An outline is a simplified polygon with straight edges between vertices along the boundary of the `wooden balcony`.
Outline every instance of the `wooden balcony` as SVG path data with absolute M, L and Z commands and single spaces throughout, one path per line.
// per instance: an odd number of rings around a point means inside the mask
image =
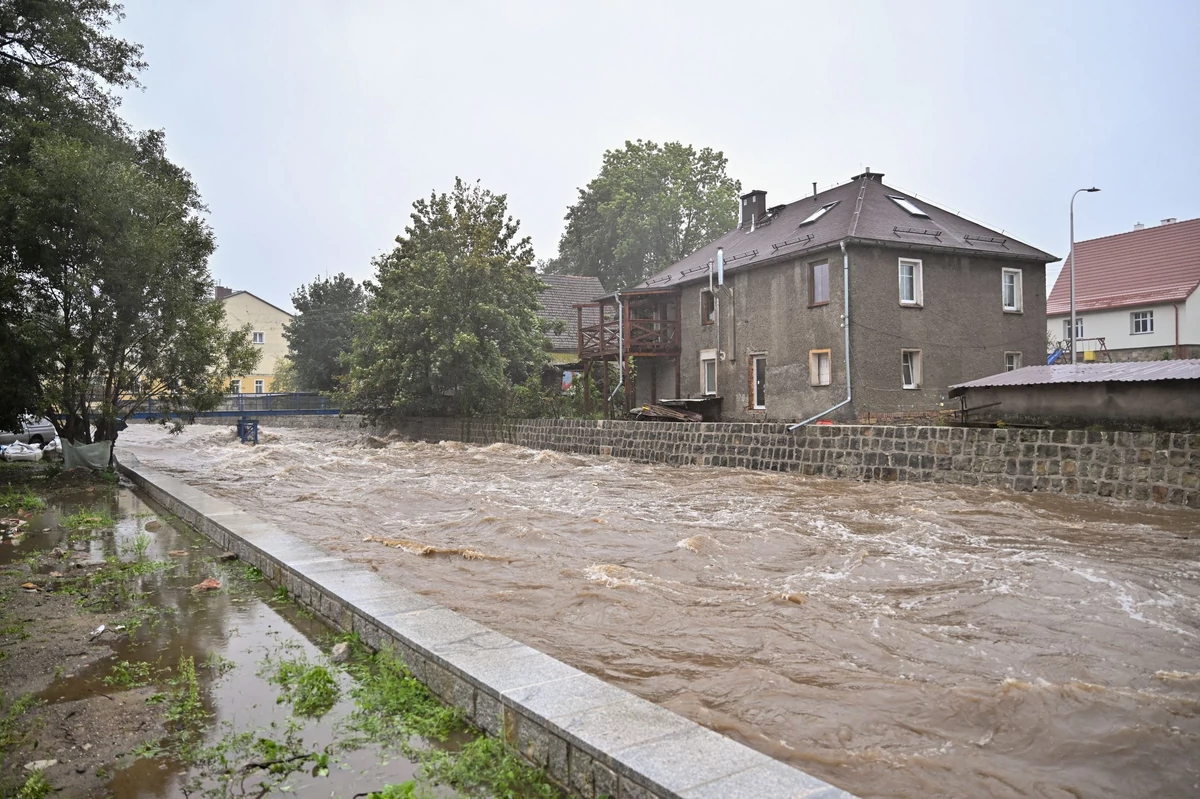
M 649 290 L 621 294 L 619 303 L 614 299 L 574 306 L 578 314 L 578 353 L 581 361 L 619 359 L 622 353 L 627 357 L 677 357 L 680 351 L 679 293 L 673 290 Z

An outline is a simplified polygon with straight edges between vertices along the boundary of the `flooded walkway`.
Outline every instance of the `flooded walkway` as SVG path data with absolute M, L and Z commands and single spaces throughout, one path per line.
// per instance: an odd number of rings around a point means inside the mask
M 1200 782 L 1200 513 L 941 486 L 859 484 L 744 471 L 665 467 L 492 445 L 393 443 L 381 449 L 355 442 L 355 433 L 318 430 L 271 430 L 256 448 L 240 446 L 226 428 L 195 427 L 174 439 L 155 426 L 134 426 L 121 438 L 142 460 L 515 638 L 862 796 L 1194 796 Z

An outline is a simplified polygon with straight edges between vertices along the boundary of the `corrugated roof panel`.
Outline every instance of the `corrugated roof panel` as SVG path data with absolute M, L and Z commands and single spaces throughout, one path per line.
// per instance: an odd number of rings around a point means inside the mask
M 1200 380 L 1200 359 L 1143 362 L 1048 365 L 1029 366 L 949 387 L 956 396 L 962 389 L 995 387 L 1108 382 L 1128 382 L 1170 380 Z

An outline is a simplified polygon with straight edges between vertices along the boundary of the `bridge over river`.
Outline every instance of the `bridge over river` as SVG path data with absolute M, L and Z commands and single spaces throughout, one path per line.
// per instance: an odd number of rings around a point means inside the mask
M 386 443 L 343 430 L 277 429 L 263 433 L 258 447 L 241 446 L 229 428 L 196 426 L 173 438 L 154 425 L 134 425 L 120 437 L 143 461 L 256 513 L 316 545 L 369 566 L 386 577 L 541 650 L 864 797 L 1192 797 L 1200 794 L 1200 513 L 951 486 L 853 483 L 738 470 L 664 467 L 497 445 Z

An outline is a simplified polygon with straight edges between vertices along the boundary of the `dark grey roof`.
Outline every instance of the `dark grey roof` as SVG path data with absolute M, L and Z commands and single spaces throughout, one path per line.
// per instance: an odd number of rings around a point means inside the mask
M 756 224 L 752 232 L 748 224 L 730 232 L 637 286 L 641 288 L 663 288 L 708 279 L 707 263 L 715 259 L 717 247 L 723 247 L 727 271 L 736 271 L 835 246 L 842 240 L 905 247 L 965 252 L 1045 263 L 1060 260 L 1054 256 L 898 190 L 886 186 L 877 174 L 865 174 L 844 184 L 781 207 Z M 917 218 L 896 204 L 889 196 L 906 198 L 929 216 Z M 838 203 L 814 223 L 802 224 L 813 213 L 833 201 Z
M 1200 359 L 1168 361 L 1047 365 L 1029 366 L 956 385 L 950 387 L 952 397 L 961 394 L 965 389 L 995 387 L 1108 382 L 1127 382 L 1173 380 L 1200 380 Z
M 543 274 L 538 276 L 547 286 L 540 296 L 542 307 L 539 315 L 547 319 L 564 321 L 566 326 L 563 332 L 549 335 L 555 351 L 576 351 L 578 342 L 577 337 L 577 314 L 572 305 L 591 302 L 606 295 L 599 278 L 593 277 Z M 585 311 L 585 323 L 596 319 L 589 320 Z

